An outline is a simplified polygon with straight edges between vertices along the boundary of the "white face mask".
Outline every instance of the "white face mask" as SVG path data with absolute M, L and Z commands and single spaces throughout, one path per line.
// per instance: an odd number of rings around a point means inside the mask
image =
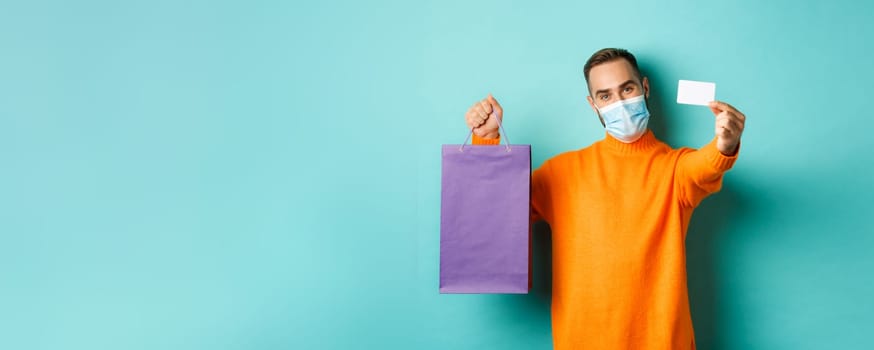
M 640 95 L 613 103 L 602 108 L 595 106 L 604 122 L 606 131 L 612 136 L 625 143 L 631 143 L 637 140 L 645 134 L 650 114 L 646 106 L 644 95 Z

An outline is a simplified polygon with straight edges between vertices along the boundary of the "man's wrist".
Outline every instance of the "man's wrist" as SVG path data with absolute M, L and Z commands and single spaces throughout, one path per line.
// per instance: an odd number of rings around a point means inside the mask
M 500 134 L 496 131 L 494 132 L 488 133 L 482 136 L 481 138 L 486 139 L 495 139 L 499 138 Z
M 723 156 L 730 157 L 737 155 L 739 148 L 739 143 L 737 143 L 727 151 L 719 150 L 719 151 Z

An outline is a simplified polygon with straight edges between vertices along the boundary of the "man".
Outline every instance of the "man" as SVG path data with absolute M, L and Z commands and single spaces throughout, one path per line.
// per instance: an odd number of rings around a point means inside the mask
M 591 56 L 583 68 L 589 91 L 588 102 L 606 130 L 605 138 L 583 149 L 563 153 L 546 161 L 532 173 L 531 209 L 534 220 L 545 220 L 551 226 L 553 247 L 553 293 L 551 306 L 554 348 L 562 349 L 695 349 L 695 344 L 687 291 L 684 241 L 693 210 L 705 197 L 721 188 L 723 174 L 731 168 L 737 157 L 746 116 L 727 103 L 714 101 L 709 106 L 715 116 L 715 138 L 698 150 L 687 148 L 674 149 L 657 139 L 647 127 L 649 114 L 646 103 L 650 91 L 649 80 L 641 75 L 635 57 L 623 49 L 602 49 Z M 497 119 L 502 118 L 503 110 L 497 100 L 490 95 L 471 106 L 465 117 L 467 125 L 474 130 L 474 144 L 499 144 Z

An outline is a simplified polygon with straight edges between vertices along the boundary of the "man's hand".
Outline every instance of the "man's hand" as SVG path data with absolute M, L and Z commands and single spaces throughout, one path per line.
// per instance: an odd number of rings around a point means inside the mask
M 492 139 L 499 137 L 499 127 L 498 122 L 502 119 L 503 111 L 500 105 L 490 93 L 485 99 L 475 102 L 466 113 L 465 118 L 468 128 L 473 130 L 474 134 L 481 138 Z M 490 116 L 494 113 L 498 120 Z
M 716 117 L 715 128 L 715 132 L 717 139 L 717 148 L 723 155 L 730 156 L 736 154 L 745 123 L 745 115 L 732 106 L 726 103 L 718 101 L 711 101 L 709 106 Z

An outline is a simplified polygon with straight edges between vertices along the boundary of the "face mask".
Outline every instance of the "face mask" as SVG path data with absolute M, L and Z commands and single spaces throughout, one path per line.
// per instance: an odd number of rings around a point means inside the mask
M 615 138 L 625 143 L 631 143 L 643 136 L 646 131 L 650 114 L 646 106 L 644 95 L 640 95 L 629 99 L 621 100 L 601 108 L 596 107 L 603 119 L 606 131 Z

